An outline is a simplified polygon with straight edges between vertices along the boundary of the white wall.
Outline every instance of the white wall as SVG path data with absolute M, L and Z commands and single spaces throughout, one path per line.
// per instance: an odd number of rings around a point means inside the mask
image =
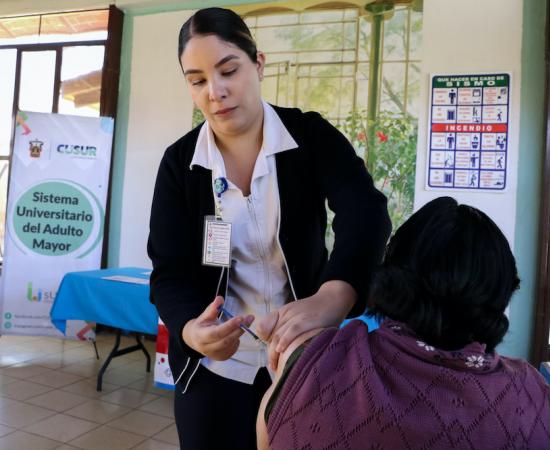
M 419 124 L 415 197 L 415 210 L 434 198 L 446 195 L 456 198 L 459 203 L 471 204 L 485 212 L 500 226 L 513 248 L 515 227 L 520 103 L 522 22 L 522 0 L 424 0 L 423 27 L 423 51 L 421 71 L 421 106 Z M 508 169 L 507 188 L 504 193 L 462 192 L 440 189 L 426 191 L 426 162 L 428 142 L 429 98 L 430 74 L 444 74 L 478 73 L 482 72 L 510 72 L 512 76 L 508 149 Z
M 145 244 L 147 240 L 150 208 L 157 168 L 166 147 L 190 130 L 192 119 L 192 105 L 177 58 L 177 40 L 180 27 L 193 12 L 187 11 L 173 12 L 133 17 L 133 30 L 130 97 L 129 102 L 129 112 L 120 235 L 119 266 L 137 266 L 150 267 L 150 262 L 146 254 Z

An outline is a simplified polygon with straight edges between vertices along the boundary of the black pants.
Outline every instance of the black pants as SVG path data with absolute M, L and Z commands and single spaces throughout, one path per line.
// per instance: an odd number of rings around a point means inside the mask
M 217 375 L 200 365 L 188 388 L 187 392 L 183 395 L 181 386 L 176 386 L 175 399 L 175 419 L 178 431 L 181 449 L 190 450 L 213 450 L 220 449 L 251 450 L 256 449 L 256 438 L 255 427 L 257 411 L 264 393 L 272 383 L 266 368 L 260 369 L 252 385 L 231 380 Z

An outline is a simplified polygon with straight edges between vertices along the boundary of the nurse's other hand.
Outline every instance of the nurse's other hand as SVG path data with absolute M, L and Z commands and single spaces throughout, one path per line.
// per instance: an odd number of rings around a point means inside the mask
M 218 296 L 207 307 L 200 316 L 187 322 L 182 331 L 182 336 L 187 345 L 206 356 L 214 360 L 225 360 L 230 358 L 237 350 L 239 346 L 239 339 L 243 332 L 239 325 L 243 324 L 249 327 L 255 317 L 251 315 L 245 316 L 237 316 L 223 323 L 219 323 L 217 319 L 219 314 L 218 308 L 224 303 L 223 297 Z
M 337 326 L 342 322 L 355 303 L 357 295 L 355 290 L 349 283 L 339 280 L 332 280 L 324 283 L 314 295 L 285 305 L 278 310 L 277 318 L 269 337 L 268 359 L 270 368 L 276 370 L 279 356 L 297 337 L 316 329 Z M 263 326 L 263 320 L 268 319 L 269 315 L 260 321 Z M 260 323 L 257 328 L 262 328 Z M 266 327 L 271 324 L 265 323 Z

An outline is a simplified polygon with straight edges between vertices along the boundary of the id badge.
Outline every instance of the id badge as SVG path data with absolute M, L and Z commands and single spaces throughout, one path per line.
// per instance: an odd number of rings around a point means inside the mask
M 221 267 L 230 267 L 231 263 L 231 237 L 232 223 L 223 221 L 215 216 L 205 216 L 203 243 L 203 250 L 202 265 Z

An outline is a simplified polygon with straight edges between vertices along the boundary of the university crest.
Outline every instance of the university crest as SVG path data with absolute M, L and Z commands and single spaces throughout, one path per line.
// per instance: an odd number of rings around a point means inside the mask
M 42 150 L 43 142 L 36 139 L 29 142 L 29 147 L 30 157 L 35 158 L 39 158 L 41 155 Z

